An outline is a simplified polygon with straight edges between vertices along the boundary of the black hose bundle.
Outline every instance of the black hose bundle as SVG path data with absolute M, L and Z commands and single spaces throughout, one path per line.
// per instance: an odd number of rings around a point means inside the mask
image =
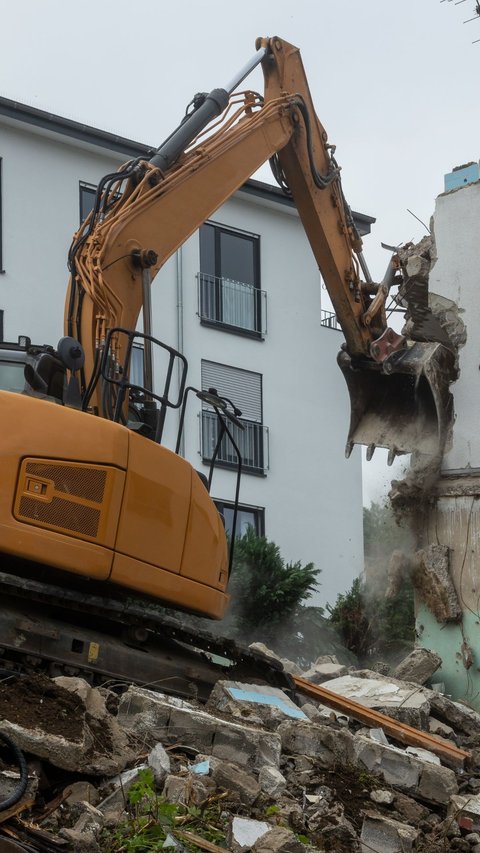
M 11 738 L 0 731 L 0 738 L 7 746 L 13 754 L 20 771 L 20 779 L 16 789 L 7 799 L 0 803 L 0 812 L 5 811 L 19 802 L 25 793 L 28 782 L 28 770 L 26 761 L 22 752 Z

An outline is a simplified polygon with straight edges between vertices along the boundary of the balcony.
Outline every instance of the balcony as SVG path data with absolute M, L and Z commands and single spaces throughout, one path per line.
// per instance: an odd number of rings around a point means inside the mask
M 241 419 L 244 430 L 230 423 L 228 426 L 239 449 L 242 457 L 242 471 L 247 473 L 265 476 L 269 467 L 268 454 L 268 427 L 256 422 Z M 211 461 L 218 440 L 219 424 L 216 414 L 205 409 L 201 413 L 201 434 L 200 439 L 202 460 L 207 463 Z M 221 467 L 237 468 L 237 456 L 228 436 L 224 436 L 221 443 L 217 457 L 216 464 Z
M 342 331 L 340 324 L 335 313 L 321 309 L 321 325 L 327 328 L 334 329 L 332 330 Z
M 267 332 L 266 321 L 266 292 L 252 285 L 233 280 L 198 272 L 197 276 L 198 290 L 198 313 L 202 324 L 221 328 L 225 330 L 263 339 Z

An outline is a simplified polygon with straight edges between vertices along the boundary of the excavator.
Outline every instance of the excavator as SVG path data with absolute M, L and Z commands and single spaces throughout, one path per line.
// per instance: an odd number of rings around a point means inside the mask
M 183 695 L 205 691 L 218 677 L 218 655 L 236 669 L 256 667 L 263 678 L 265 662 L 217 640 L 190 632 L 168 614 L 173 610 L 219 620 L 226 611 L 231 558 L 222 520 L 210 496 L 211 476 L 203 477 L 178 453 L 161 444 L 168 410 L 179 409 L 181 425 L 189 395 L 194 394 L 213 408 L 218 418 L 218 441 L 212 465 L 221 440 L 234 440 L 232 424 L 241 427 L 236 406 L 213 389 L 187 388 L 185 356 L 152 336 L 150 284 L 170 256 L 268 159 L 283 191 L 292 196 L 346 340 L 338 358 L 351 398 L 351 416 L 346 453 L 357 443 L 367 445 L 370 456 L 376 446 L 388 448 L 390 461 L 399 453 L 434 453 L 444 446 L 451 421 L 452 353 L 441 342 L 410 340 L 387 326 L 386 305 L 390 290 L 402 274 L 395 254 L 383 282 L 372 282 L 350 208 L 345 200 L 335 149 L 316 115 L 298 48 L 277 37 L 257 39 L 255 55 L 225 87 L 195 95 L 180 124 L 148 159 L 133 159 L 99 181 L 92 211 L 75 235 L 67 258 L 71 275 L 66 298 L 64 336 L 56 347 L 34 345 L 26 338 L 1 348 L 0 409 L 4 426 L 0 446 L 2 477 L 0 487 L 0 585 L 4 597 L 0 617 L 0 649 L 6 666 L 49 666 L 52 672 L 83 673 L 155 683 Z M 264 74 L 264 93 L 238 89 L 247 75 L 260 63 Z M 158 351 L 165 360 L 165 381 L 161 391 L 152 381 L 152 363 Z M 139 343 L 143 348 L 143 383 L 133 383 L 132 354 Z

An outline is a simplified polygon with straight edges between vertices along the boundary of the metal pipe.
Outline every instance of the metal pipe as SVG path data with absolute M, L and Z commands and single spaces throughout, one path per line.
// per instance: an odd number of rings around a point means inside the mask
M 373 280 L 370 273 L 367 263 L 362 251 L 356 253 L 362 271 L 365 278 L 366 283 L 372 283 Z
M 151 294 L 151 271 L 147 268 L 142 271 L 143 320 L 143 331 L 145 335 L 152 336 L 152 317 Z M 148 390 L 153 391 L 153 371 L 152 344 L 150 339 L 146 337 L 144 341 L 143 385 Z
M 183 251 L 181 246 L 176 253 L 176 281 L 177 303 L 177 350 L 183 354 L 184 348 L 184 317 L 183 294 Z M 183 428 L 180 433 L 179 447 L 177 448 L 176 452 L 183 456 L 185 455 L 185 440 Z M 178 363 L 178 385 L 179 389 L 182 379 L 182 366 L 180 360 Z M 179 420 L 179 428 L 180 430 L 182 416 L 180 409 Z
M 208 125 L 211 120 L 219 116 L 227 107 L 229 100 L 229 93 L 223 89 L 214 89 L 207 96 L 201 106 L 189 115 L 171 135 L 157 150 L 155 154 L 150 158 L 150 162 L 164 172 L 169 169 L 203 129 Z
M 230 95 L 263 59 L 267 51 L 266 47 L 261 47 L 254 55 L 243 67 L 238 73 L 225 87 L 226 92 Z
M 150 160 L 153 165 L 159 168 L 164 172 L 170 168 L 196 137 L 209 123 L 213 119 L 219 116 L 228 105 L 230 95 L 245 78 L 261 61 L 265 55 L 267 48 L 260 48 L 252 58 L 227 85 L 225 89 L 221 88 L 213 89 L 206 97 L 202 104 L 190 114 L 157 150 Z

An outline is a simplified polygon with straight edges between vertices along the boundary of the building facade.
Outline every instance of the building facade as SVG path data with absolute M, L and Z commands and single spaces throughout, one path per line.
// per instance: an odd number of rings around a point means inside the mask
M 153 334 L 183 353 L 189 365 L 188 383 L 198 388 L 215 387 L 241 410 L 244 430 L 235 432 L 243 455 L 244 473 L 241 484 L 239 526 L 240 533 L 250 524 L 277 544 L 288 561 L 314 562 L 322 571 L 313 604 L 333 603 L 338 593 L 348 589 L 363 567 L 361 459 L 358 447 L 348 462 L 343 456 L 349 420 L 348 394 L 335 359 L 343 339 L 333 316 L 321 308 L 322 282 L 295 207 L 281 190 L 251 179 L 206 222 L 162 268 L 152 287 Z M 0 238 L 0 307 L 4 340 L 13 340 L 25 333 L 36 343 L 56 343 L 63 333 L 63 311 L 67 279 L 66 256 L 74 232 L 91 207 L 97 181 L 129 158 L 150 155 L 147 146 L 0 98 L 1 233 Z M 207 405 L 192 397 L 187 412 L 181 453 L 198 469 L 206 473 L 217 435 L 214 418 Z M 210 491 L 230 526 L 236 479 L 234 454 L 222 443 L 218 468 Z M 166 422 L 165 443 L 173 448 L 178 427 L 178 413 L 172 412 Z M 355 214 L 360 232 L 368 233 L 372 218 Z M 159 382 L 163 367 L 158 359 L 153 366 Z

